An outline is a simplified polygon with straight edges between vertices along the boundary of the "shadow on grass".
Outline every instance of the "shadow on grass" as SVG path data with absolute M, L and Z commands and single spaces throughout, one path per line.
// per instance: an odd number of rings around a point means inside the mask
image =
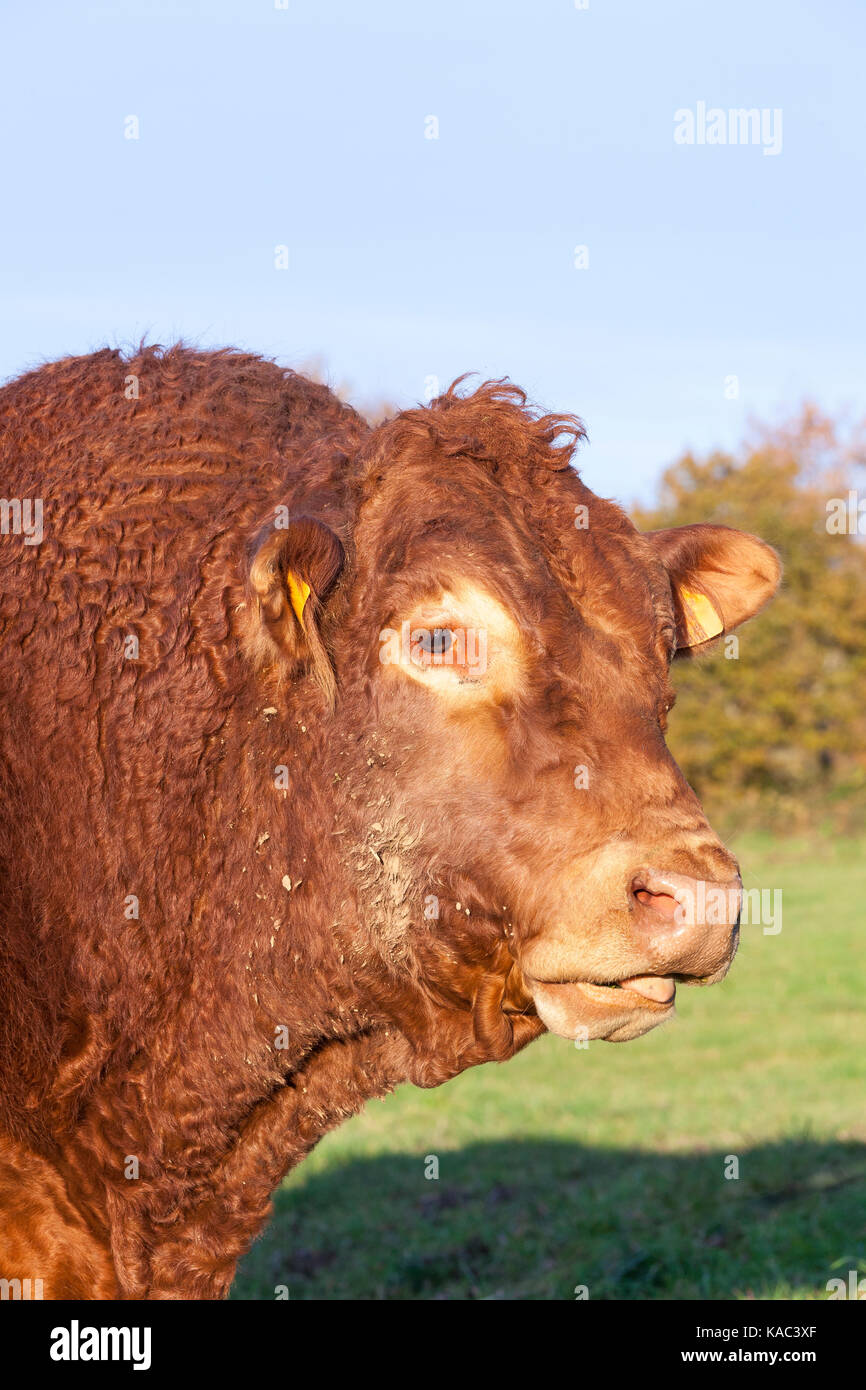
M 679 1154 L 585 1148 L 565 1141 L 484 1142 L 439 1154 L 439 1179 L 425 1179 L 425 1154 L 394 1154 L 349 1160 L 307 1177 L 302 1168 L 277 1195 L 271 1224 L 240 1265 L 231 1298 L 274 1298 L 276 1285 L 287 1286 L 290 1299 L 574 1299 L 577 1286 L 586 1285 L 591 1299 L 827 1298 L 827 1279 L 866 1272 L 866 1145 L 854 1142 L 818 1142 L 804 1137 L 729 1154 L 722 1150 Z M 736 1159 L 740 1176 L 726 1178 Z

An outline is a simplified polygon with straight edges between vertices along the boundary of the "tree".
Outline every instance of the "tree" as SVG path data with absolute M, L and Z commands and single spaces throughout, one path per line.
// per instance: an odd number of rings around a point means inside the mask
M 738 648 L 725 639 L 697 660 L 679 659 L 673 671 L 680 695 L 670 723 L 670 747 L 719 826 L 749 822 L 802 827 L 823 820 L 853 828 L 866 823 L 866 491 L 856 495 L 864 499 L 863 534 L 828 530 L 828 505 L 855 489 L 864 465 L 863 428 L 844 428 L 807 405 L 795 421 L 776 430 L 763 430 L 735 456 L 717 452 L 701 460 L 688 453 L 663 474 L 657 505 L 635 516 L 641 530 L 708 520 L 752 531 L 778 548 L 785 566 L 782 589 L 770 606 L 738 632 Z

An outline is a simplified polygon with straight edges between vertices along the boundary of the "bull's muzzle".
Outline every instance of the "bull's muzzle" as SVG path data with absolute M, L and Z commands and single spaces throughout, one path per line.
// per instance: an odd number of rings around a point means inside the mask
M 736 950 L 742 901 L 742 885 L 739 876 L 723 881 L 700 879 L 681 874 L 660 872 L 645 866 L 634 874 L 630 886 L 631 926 L 636 953 L 650 964 L 650 973 L 710 983 L 725 973 Z
M 596 975 L 582 978 L 565 967 L 561 974 L 540 978 L 526 971 L 526 980 L 538 1014 L 551 1031 L 570 1037 L 599 1037 L 621 1042 L 640 1035 L 673 1014 L 677 983 L 716 984 L 727 972 L 737 949 L 743 885 L 738 875 L 726 880 L 706 880 L 645 866 L 635 871 L 628 880 L 628 919 L 616 953 L 621 963 L 628 959 L 631 968 L 621 966 L 606 978 Z

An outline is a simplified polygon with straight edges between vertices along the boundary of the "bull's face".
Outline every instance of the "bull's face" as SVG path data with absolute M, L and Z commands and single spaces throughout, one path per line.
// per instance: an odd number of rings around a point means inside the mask
M 762 541 L 724 527 L 696 526 L 640 535 L 617 506 L 594 497 L 551 446 L 558 422 L 535 421 L 494 390 L 432 412 L 415 412 L 378 432 L 352 534 L 356 561 L 347 574 L 342 607 L 322 636 L 332 655 L 338 683 L 336 726 L 348 721 L 362 755 L 354 771 L 354 805 L 360 781 L 369 791 L 369 824 L 405 828 L 405 842 L 390 870 L 399 882 L 404 928 L 443 998 L 470 996 L 484 970 L 497 969 L 502 977 L 501 1008 L 534 1012 L 557 1034 L 619 1041 L 639 1036 L 673 1013 L 677 983 L 712 983 L 724 977 L 736 950 L 740 901 L 738 866 L 711 829 L 665 744 L 672 659 L 734 628 L 767 602 L 779 580 L 779 560 Z

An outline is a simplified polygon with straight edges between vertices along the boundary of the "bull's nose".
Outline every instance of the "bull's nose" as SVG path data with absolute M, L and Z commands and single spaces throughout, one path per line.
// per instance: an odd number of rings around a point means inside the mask
M 629 886 L 632 927 L 636 940 L 655 962 L 667 972 L 703 977 L 717 972 L 724 957 L 733 954 L 741 906 L 742 889 L 739 876 L 724 881 L 703 879 L 643 866 L 632 875 Z

